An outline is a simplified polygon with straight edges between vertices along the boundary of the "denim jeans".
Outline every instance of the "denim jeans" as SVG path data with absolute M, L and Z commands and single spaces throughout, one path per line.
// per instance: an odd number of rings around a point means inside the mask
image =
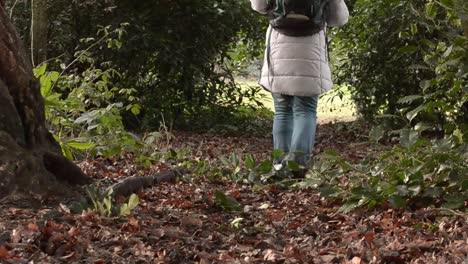
M 273 94 L 273 97 L 275 110 L 273 130 L 273 138 L 274 148 L 282 150 L 284 154 L 282 159 L 293 160 L 299 164 L 305 166 L 310 159 L 312 153 L 315 140 L 318 96 L 312 97 L 291 96 L 278 94 Z M 276 162 L 283 162 L 281 160 Z

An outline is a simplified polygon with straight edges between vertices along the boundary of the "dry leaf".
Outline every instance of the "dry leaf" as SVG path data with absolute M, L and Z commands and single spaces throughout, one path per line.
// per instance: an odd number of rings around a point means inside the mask
M 0 258 L 8 258 L 9 256 L 9 251 L 3 246 L 1 247 L 0 248 Z
M 360 258 L 356 256 L 351 260 L 351 264 L 361 264 L 362 262 L 361 258 Z
M 139 228 L 139 224 L 138 220 L 134 217 L 133 216 L 129 216 L 128 219 L 128 221 L 129 225 L 135 228 Z
M 275 261 L 279 259 L 280 257 L 278 253 L 271 249 L 268 249 L 264 251 L 264 260 L 267 261 Z
M 31 232 L 32 231 L 38 232 L 39 230 L 39 228 L 37 224 L 35 223 L 30 223 L 28 224 L 28 228 Z
M 181 222 L 181 226 L 184 227 L 189 228 L 194 227 L 201 228 L 203 225 L 203 221 L 198 218 L 187 216 L 185 217 L 184 217 L 180 220 Z

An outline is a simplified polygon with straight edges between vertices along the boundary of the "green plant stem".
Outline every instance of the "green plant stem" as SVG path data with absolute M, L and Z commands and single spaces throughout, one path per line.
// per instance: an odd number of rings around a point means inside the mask
M 70 63 L 62 70 L 57 79 L 53 84 L 51 88 L 51 92 L 54 89 L 58 81 L 63 74 L 73 65 L 77 62 L 79 61 L 79 60 L 82 56 L 84 54 L 108 38 L 108 35 L 104 35 L 104 36 L 84 50 Z

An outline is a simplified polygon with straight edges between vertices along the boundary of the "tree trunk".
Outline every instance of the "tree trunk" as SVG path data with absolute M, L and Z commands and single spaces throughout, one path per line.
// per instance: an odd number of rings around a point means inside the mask
M 31 31 L 31 41 L 33 56 L 33 61 L 36 66 L 43 62 L 47 60 L 47 51 L 48 41 L 47 37 L 48 31 L 47 29 L 48 25 L 47 0 L 32 0 L 32 8 Z
M 83 174 L 76 165 L 63 157 L 59 146 L 47 129 L 45 123 L 44 102 L 40 93 L 39 84 L 32 72 L 32 67 L 26 52 L 14 27 L 9 20 L 5 10 L 4 0 L 0 0 L 0 199 L 12 191 L 24 191 L 45 192 L 53 190 L 63 190 L 63 188 L 56 189 L 59 184 L 56 179 L 68 181 L 73 184 L 84 184 L 89 182 L 90 178 Z

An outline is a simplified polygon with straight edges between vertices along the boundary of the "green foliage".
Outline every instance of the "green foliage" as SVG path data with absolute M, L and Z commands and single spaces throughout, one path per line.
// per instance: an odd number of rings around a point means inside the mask
M 123 123 L 122 114 L 127 113 L 138 116 L 141 107 L 134 88 L 122 88 L 115 85 L 122 76 L 119 72 L 103 63 L 98 68 L 90 50 L 96 43 L 107 42 L 109 46 L 118 45 L 119 39 L 112 38 L 112 33 L 120 34 L 120 30 L 111 31 L 105 27 L 101 30 L 102 38 L 90 45 L 88 49 L 76 52 L 76 59 L 68 65 L 62 65 L 62 71 L 48 71 L 48 64 L 42 64 L 34 70 L 35 76 L 40 79 L 41 87 L 41 93 L 45 100 L 46 116 L 50 129 L 61 146 L 65 156 L 72 160 L 76 154 L 85 152 L 92 155 L 103 155 L 108 156 L 117 154 L 124 150 L 133 150 L 143 145 L 136 136 L 126 131 Z
M 199 127 L 194 126 L 195 129 L 202 130 L 206 130 L 205 126 L 210 127 L 209 132 L 228 136 L 245 136 L 245 135 L 262 137 L 271 134 L 272 128 L 273 113 L 268 109 L 261 107 L 256 108 L 249 105 L 247 106 L 241 106 L 234 110 L 225 108 L 222 110 L 217 112 L 213 112 L 213 109 L 207 109 L 205 116 L 208 119 Z M 255 102 L 261 105 L 261 102 Z
M 421 80 L 419 85 L 421 92 L 417 95 L 412 95 L 399 99 L 399 103 L 412 106 L 403 110 L 408 120 L 422 130 L 430 129 L 444 132 L 449 135 L 453 135 L 458 138 L 459 142 L 466 142 L 468 138 L 468 88 L 467 84 L 468 78 L 468 37 L 454 32 L 450 32 L 442 38 L 434 39 L 426 39 L 419 47 L 425 51 L 424 61 L 426 65 L 433 73 L 434 78 Z M 466 2 L 444 1 L 440 3 L 430 2 L 426 5 L 426 16 L 430 21 L 415 22 L 414 27 L 424 27 L 428 28 L 440 26 L 442 19 L 435 19 L 441 16 L 445 18 L 447 24 L 451 23 L 455 27 L 461 28 L 461 22 L 458 18 L 463 11 L 466 17 L 468 13 L 468 6 Z M 413 37 L 411 32 L 407 33 L 407 38 Z
M 113 200 L 113 190 L 111 189 L 106 193 L 104 193 L 100 190 L 94 186 L 86 187 L 86 190 L 90 204 L 86 202 L 82 203 L 79 207 L 80 211 L 90 209 L 97 212 L 98 214 L 109 217 L 114 216 L 127 216 L 131 214 L 132 210 L 136 208 L 139 203 L 139 199 L 138 195 L 134 194 L 130 195 L 122 204 L 118 205 Z
M 399 135 L 400 144 L 376 158 L 371 158 L 360 164 L 352 164 L 335 154 L 328 155 L 315 164 L 312 177 L 300 185 L 304 187 L 320 186 L 323 196 L 337 197 L 346 201 L 341 210 L 346 212 L 361 206 L 373 207 L 386 203 L 399 207 L 416 207 L 434 205 L 454 209 L 463 208 L 468 200 L 467 164 L 468 104 L 467 85 L 468 40 L 462 29 L 462 19 L 466 20 L 468 7 L 466 1 L 381 1 L 377 2 L 358 0 L 355 6 L 355 15 L 351 23 L 357 23 L 338 34 L 338 45 L 351 60 L 341 63 L 342 71 L 338 71 L 340 80 L 348 82 L 354 86 L 353 97 L 360 107 L 361 114 L 370 119 L 380 117 L 384 120 L 392 120 L 405 128 L 390 133 Z M 384 126 L 375 126 L 368 137 L 377 143 L 388 134 Z M 443 132 L 445 137 L 431 140 L 421 136 L 430 132 Z M 371 27 L 358 27 L 366 23 Z M 344 45 L 347 40 L 352 46 Z
M 107 194 L 103 195 L 97 188 L 93 187 L 88 187 L 86 190 L 88 197 L 91 201 L 92 205 L 90 207 L 91 209 L 104 216 L 111 216 L 113 213 L 112 194 L 112 190 L 110 190 Z
M 224 210 L 231 211 L 237 211 L 241 210 L 241 206 L 239 202 L 234 198 L 223 193 L 223 192 L 216 190 L 214 193 L 214 201 L 217 206 Z
M 225 169 L 227 178 L 235 182 L 242 183 L 254 183 L 265 182 L 274 175 L 273 170 L 273 164 L 271 160 L 266 160 L 258 162 L 252 155 L 248 155 L 243 158 L 237 153 L 232 153 L 230 157 L 227 158 L 223 157 L 220 158 L 224 169 Z
M 138 195 L 134 194 L 133 194 L 129 196 L 124 203 L 120 206 L 119 213 L 120 216 L 127 216 L 131 214 L 132 210 L 136 208 L 137 207 L 139 203 L 139 199 Z
M 206 128 L 212 127 L 213 119 L 218 121 L 232 117 L 236 109 L 246 104 L 245 98 L 255 96 L 235 83 L 231 72 L 237 69 L 240 64 L 258 57 L 264 34 L 264 18 L 252 11 L 248 1 L 224 0 L 213 0 L 199 1 L 185 0 L 165 1 L 161 0 L 151 1 L 101 1 L 89 0 L 79 1 L 51 0 L 49 8 L 49 46 L 48 54 L 50 58 L 59 57 L 66 64 L 74 60 L 73 50 L 83 50 L 85 44 L 76 45 L 80 40 L 93 36 L 98 29 L 98 25 L 119 25 L 124 22 L 129 24 L 121 41 L 112 44 L 120 49 L 106 49 L 108 43 L 100 43 L 93 55 L 96 65 L 111 61 L 109 66 L 121 74 L 115 85 L 121 87 L 135 87 L 137 94 L 141 99 L 141 117 L 137 118 L 131 115 L 123 115 L 125 123 L 129 128 L 159 128 L 163 113 L 169 127 L 179 127 L 190 129 L 194 126 Z M 29 17 L 21 15 L 30 11 L 28 5 L 19 2 L 14 22 L 20 26 L 22 37 L 29 38 Z M 49 63 L 53 70 L 59 69 L 59 64 Z
M 352 84 L 352 96 L 358 107 L 358 111 L 369 121 L 382 114 L 400 115 L 405 112 L 411 122 L 427 121 L 434 123 L 442 123 L 442 128 L 450 122 L 466 123 L 467 106 L 466 101 L 466 88 L 462 88 L 466 81 L 467 43 L 462 31 L 460 17 L 466 16 L 466 1 L 427 1 L 423 0 L 411 1 L 379 1 L 357 0 L 354 5 L 353 15 L 348 26 L 338 32 L 335 37 L 335 52 L 339 58 L 335 66 L 336 76 L 340 82 Z M 408 108 L 401 110 L 403 101 Z M 446 130 L 454 130 L 454 127 L 445 127 Z M 393 119 L 394 123 L 400 119 Z
M 403 144 L 397 146 L 375 158 L 371 158 L 359 164 L 352 164 L 335 153 L 329 152 L 315 163 L 309 178 L 298 186 L 306 188 L 311 187 L 319 188 L 323 196 L 338 198 L 346 202 L 340 210 L 348 212 L 357 207 L 367 206 L 369 208 L 388 203 L 396 207 L 421 207 L 433 205 L 454 209 L 463 208 L 468 198 L 468 154 L 466 146 L 457 144 L 457 140 L 451 137 L 430 141 L 419 137 L 419 131 L 402 131 L 401 140 Z
M 222 168 L 221 171 L 217 170 L 205 170 L 202 172 L 209 174 L 217 173 L 222 175 L 226 179 L 239 183 L 250 184 L 262 184 L 281 181 L 289 182 L 293 175 L 294 172 L 298 172 L 301 168 L 299 164 L 291 160 L 284 163 L 286 165 L 279 168 L 275 168 L 274 161 L 279 159 L 284 153 L 280 150 L 274 150 L 270 159 L 261 161 L 257 161 L 254 156 L 250 155 L 242 156 L 236 153 L 232 153 L 229 157 L 221 157 L 220 159 Z M 203 168 L 207 168 L 204 165 Z

